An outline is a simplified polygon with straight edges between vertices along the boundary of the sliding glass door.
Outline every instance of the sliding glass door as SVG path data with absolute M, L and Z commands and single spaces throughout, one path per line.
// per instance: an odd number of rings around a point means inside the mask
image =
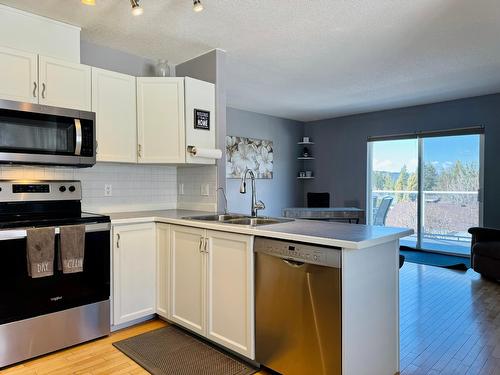
M 414 229 L 415 234 L 401 240 L 401 245 L 418 248 L 424 250 L 455 254 L 468 255 L 470 251 L 470 236 L 467 231 L 469 227 L 480 225 L 482 211 L 479 200 L 479 193 L 481 185 L 481 150 L 482 134 L 466 134 L 464 135 L 444 135 L 414 136 L 410 138 L 389 139 L 370 141 L 368 157 L 368 218 L 370 223 L 377 225 L 402 226 Z

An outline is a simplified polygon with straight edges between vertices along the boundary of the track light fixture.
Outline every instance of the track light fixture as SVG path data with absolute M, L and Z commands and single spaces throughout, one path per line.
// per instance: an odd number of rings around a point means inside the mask
M 204 9 L 202 4 L 201 1 L 202 0 L 193 0 L 193 10 L 196 12 L 200 12 Z
M 143 14 L 144 13 L 144 9 L 140 4 L 140 0 L 130 0 L 131 6 L 131 12 L 134 16 L 138 16 Z M 200 0 L 193 0 L 193 10 L 196 12 L 200 12 L 204 9 L 203 5 Z M 96 0 L 80 0 L 82 4 L 91 6 L 95 6 L 96 4 Z
M 144 13 L 144 9 L 139 5 L 139 0 L 130 0 L 132 9 L 131 11 L 134 16 L 138 16 L 143 14 Z

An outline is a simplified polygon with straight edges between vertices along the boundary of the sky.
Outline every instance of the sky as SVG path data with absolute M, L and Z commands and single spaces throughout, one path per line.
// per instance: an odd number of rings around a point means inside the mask
M 438 170 L 452 166 L 457 159 L 464 163 L 474 163 L 479 166 L 479 159 L 480 135 L 465 135 L 463 136 L 433 137 L 424 139 L 424 162 L 431 162 Z M 406 140 L 383 141 L 373 142 L 373 170 L 380 171 L 395 172 L 399 172 L 404 164 L 407 166 L 407 170 L 411 173 L 415 172 L 418 164 L 418 160 L 417 139 L 408 139 Z

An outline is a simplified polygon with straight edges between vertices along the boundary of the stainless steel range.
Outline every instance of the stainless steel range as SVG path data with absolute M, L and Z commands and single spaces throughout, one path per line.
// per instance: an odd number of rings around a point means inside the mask
M 0 181 L 0 295 L 0 368 L 11 364 L 109 334 L 110 326 L 110 218 L 105 216 L 81 212 L 81 185 L 79 181 Z M 54 229 L 54 258 L 52 275 L 38 278 L 31 276 L 27 264 L 27 232 L 32 228 L 46 228 Z M 71 274 L 58 269 L 58 254 L 61 250 L 61 231 L 67 230 L 69 225 L 79 225 L 84 238 L 83 270 Z

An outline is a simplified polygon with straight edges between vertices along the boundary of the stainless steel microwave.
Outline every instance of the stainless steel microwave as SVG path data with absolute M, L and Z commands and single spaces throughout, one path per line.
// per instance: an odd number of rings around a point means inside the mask
M 96 161 L 96 146 L 95 113 L 83 111 L 4 100 L 0 100 L 0 163 L 56 165 L 86 167 L 94 165 Z

